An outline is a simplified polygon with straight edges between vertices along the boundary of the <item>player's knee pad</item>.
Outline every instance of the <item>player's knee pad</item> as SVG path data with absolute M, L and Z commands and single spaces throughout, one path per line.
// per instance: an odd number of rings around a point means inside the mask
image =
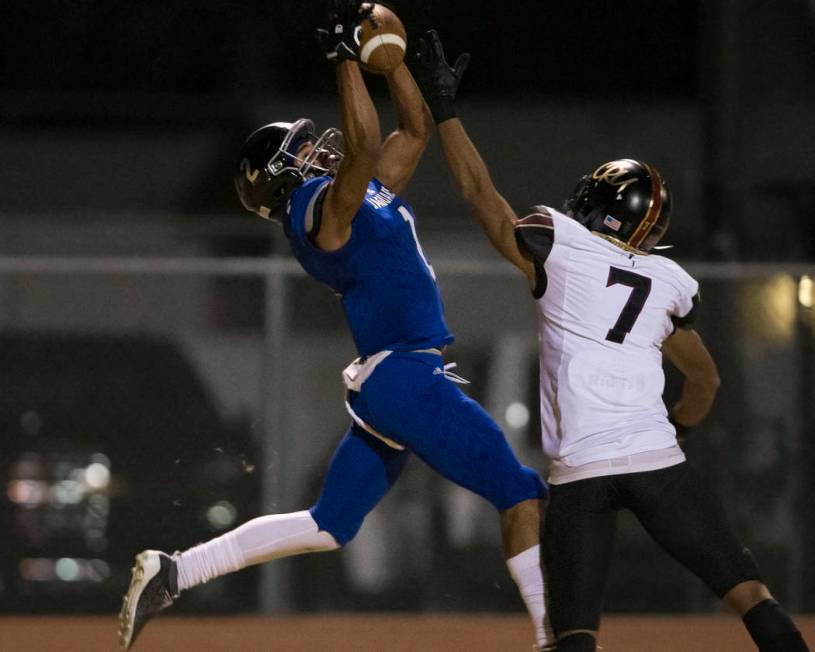
M 557 652 L 595 652 L 596 648 L 596 640 L 594 636 L 586 632 L 579 632 L 577 633 L 569 634 L 562 638 L 557 639 Z

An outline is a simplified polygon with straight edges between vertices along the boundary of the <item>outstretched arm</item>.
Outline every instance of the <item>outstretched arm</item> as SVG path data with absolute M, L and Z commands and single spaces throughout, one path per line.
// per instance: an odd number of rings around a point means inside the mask
M 460 193 L 470 207 L 493 246 L 514 265 L 524 273 L 531 285 L 534 285 L 536 276 L 533 262 L 521 253 L 515 235 L 515 224 L 518 218 L 514 211 L 505 199 L 496 189 L 486 166 L 478 151 L 466 132 L 459 118 L 451 118 L 437 125 L 446 159 Z
M 497 250 L 514 265 L 523 272 L 532 287 L 536 282 L 535 264 L 519 250 L 514 231 L 517 216 L 508 203 L 495 187 L 485 163 L 466 131 L 461 120 L 457 118 L 453 103 L 459 82 L 469 59 L 469 55 L 461 55 L 452 69 L 447 63 L 439 37 L 435 30 L 430 30 L 420 42 L 421 50 L 419 61 L 422 73 L 423 88 L 435 119 L 447 162 L 459 191 L 475 215 L 486 234 Z
M 388 188 L 398 194 L 406 187 L 412 176 L 425 149 L 433 128 L 432 116 L 413 77 L 404 62 L 393 71 L 385 75 L 391 98 L 397 114 L 397 128 L 386 139 L 381 149 L 376 175 Z
M 323 250 L 332 251 L 341 248 L 350 238 L 352 222 L 365 197 L 367 186 L 375 172 L 381 145 L 381 137 L 378 116 L 364 81 L 357 61 L 356 45 L 353 39 L 354 28 L 365 14 L 370 12 L 370 5 L 363 5 L 357 0 L 335 0 L 333 13 L 326 30 L 322 30 L 327 59 L 337 62 L 336 73 L 339 95 L 339 103 L 344 141 L 344 156 L 336 175 L 327 192 L 322 208 L 321 225 L 315 239 L 316 245 Z

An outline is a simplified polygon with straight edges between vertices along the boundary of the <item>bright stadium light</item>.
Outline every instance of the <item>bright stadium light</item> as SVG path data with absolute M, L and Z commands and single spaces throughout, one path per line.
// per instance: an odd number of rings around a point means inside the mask
M 521 402 L 516 401 L 509 404 L 506 409 L 505 416 L 505 421 L 510 427 L 518 429 L 525 427 L 529 423 L 530 415 L 529 409 Z
M 64 480 L 54 484 L 52 488 L 53 498 L 53 502 L 59 505 L 77 504 L 83 501 L 85 494 L 85 489 L 80 483 L 73 480 Z
M 57 577 L 63 581 L 70 582 L 78 580 L 80 577 L 80 566 L 76 559 L 69 558 L 61 558 L 56 562 L 55 569 Z
M 12 480 L 7 487 L 7 496 L 11 502 L 25 506 L 36 506 L 46 501 L 48 485 L 44 482 L 36 480 Z
M 92 489 L 101 489 L 105 487 L 109 484 L 110 476 L 110 472 L 107 466 L 99 462 L 92 462 L 84 471 L 84 481 L 87 486 Z
M 237 517 L 237 511 L 233 505 L 228 501 L 223 500 L 216 503 L 207 510 L 206 517 L 208 522 L 213 529 L 220 530 L 224 529 L 232 525 L 235 521 Z
M 798 294 L 798 300 L 801 306 L 808 309 L 811 309 L 815 303 L 815 289 L 812 277 L 808 275 L 804 275 L 799 279 Z

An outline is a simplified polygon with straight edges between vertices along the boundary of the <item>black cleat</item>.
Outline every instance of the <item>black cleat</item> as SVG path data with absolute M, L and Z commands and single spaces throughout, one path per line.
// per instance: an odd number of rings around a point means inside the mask
M 129 649 L 148 620 L 172 604 L 178 595 L 177 580 L 177 571 L 175 557 L 160 551 L 146 550 L 137 555 L 128 592 L 125 596 L 119 616 L 119 645 L 126 650 Z

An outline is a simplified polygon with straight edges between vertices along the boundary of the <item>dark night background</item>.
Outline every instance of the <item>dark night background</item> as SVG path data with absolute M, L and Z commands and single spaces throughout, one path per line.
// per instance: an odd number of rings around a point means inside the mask
M 505 193 L 518 208 L 543 201 L 558 205 L 578 177 L 604 160 L 636 154 L 658 165 L 674 187 L 677 208 L 673 237 L 686 258 L 799 259 L 812 258 L 813 152 L 813 8 L 806 0 L 775 4 L 721 0 L 714 2 L 630 0 L 612 3 L 583 0 L 568 3 L 521 0 L 505 3 L 452 1 L 395 3 L 411 37 L 436 26 L 451 54 L 469 50 L 474 57 L 459 94 L 461 110 Z M 236 150 L 246 133 L 260 123 L 301 112 L 334 122 L 334 75 L 314 44 L 313 30 L 324 14 L 321 2 L 285 0 L 276 2 L 73 2 L 6 2 L 3 7 L 0 97 L 8 158 L 14 161 L 1 188 L 6 209 L 44 212 L 53 207 L 81 210 L 170 210 L 196 214 L 237 212 L 229 177 Z M 446 184 L 435 203 L 418 201 L 419 213 L 462 212 Z M 445 181 L 445 173 L 433 147 L 415 185 Z M 381 79 L 371 78 L 371 89 L 386 107 Z M 187 164 L 190 148 L 207 148 L 205 156 Z M 766 210 L 774 211 L 773 228 L 766 228 Z M 93 140 L 105 141 L 89 152 L 84 149 Z M 173 140 L 181 149 L 162 151 Z M 121 154 L 132 145 L 132 158 Z
M 3 90 L 19 91 L 188 93 L 236 96 L 324 94 L 332 81 L 330 66 L 324 65 L 311 33 L 323 18 L 322 4 L 316 1 L 180 2 L 101 2 L 75 1 L 6 3 L 5 16 Z M 472 90 L 501 97 L 568 93 L 590 98 L 613 92 L 647 96 L 698 99 L 700 86 L 701 3 L 676 0 L 660 3 L 658 13 L 647 0 L 602 3 L 585 0 L 563 3 L 517 0 L 510 2 L 434 1 L 393 3 L 411 36 L 433 27 L 440 31 L 450 52 L 471 51 L 476 65 L 468 83 Z

